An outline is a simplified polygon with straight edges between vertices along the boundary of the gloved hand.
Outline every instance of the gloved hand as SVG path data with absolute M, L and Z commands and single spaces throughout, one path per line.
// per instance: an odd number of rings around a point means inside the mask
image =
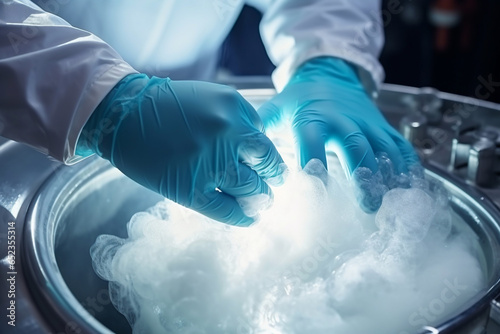
M 396 173 L 407 173 L 410 165 L 418 164 L 418 158 L 410 144 L 392 127 L 388 123 L 365 91 L 359 80 L 354 67 L 343 60 L 331 57 L 320 57 L 309 60 L 299 68 L 282 92 L 263 105 L 258 111 L 267 129 L 285 120 L 291 120 L 298 147 L 300 164 L 303 168 L 312 158 L 320 159 L 327 168 L 325 149 L 326 142 L 332 142 L 348 177 L 360 167 L 366 167 L 373 173 L 377 173 L 378 165 L 375 153 L 385 152 L 392 163 Z M 367 180 L 360 180 L 366 183 L 359 186 L 366 192 L 361 200 L 365 211 L 373 211 L 377 209 L 381 199 L 367 198 L 370 186 L 366 186 Z M 361 179 L 367 179 L 366 173 L 360 173 Z
M 95 153 L 108 160 L 126 175 L 140 184 L 178 203 L 212 218 L 232 225 L 249 226 L 255 219 L 246 215 L 236 200 L 262 194 L 273 196 L 265 180 L 279 183 L 283 169 L 282 159 L 273 144 L 263 133 L 263 125 L 254 108 L 235 90 L 227 86 L 195 81 L 175 81 L 138 74 L 126 76 L 119 82 L 100 104 L 86 124 L 79 139 L 76 153 L 83 156 Z

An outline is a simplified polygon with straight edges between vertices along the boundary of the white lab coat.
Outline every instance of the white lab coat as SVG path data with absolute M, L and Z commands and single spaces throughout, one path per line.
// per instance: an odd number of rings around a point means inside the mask
M 37 5 L 27 0 L 0 0 L 0 135 L 25 143 L 65 163 L 76 161 L 75 148 L 81 130 L 96 107 L 119 80 L 131 73 L 144 72 L 151 75 L 181 77 L 178 73 L 182 73 L 194 68 L 198 78 L 208 77 L 214 68 L 210 61 L 234 23 L 245 1 L 237 0 L 36 0 Z M 263 11 L 264 15 L 260 29 L 267 52 L 277 68 L 273 74 L 273 80 L 278 91 L 282 88 L 299 65 L 311 58 L 328 55 L 343 58 L 357 65 L 367 89 L 376 88 L 383 79 L 383 70 L 377 59 L 383 44 L 383 31 L 380 16 L 380 0 L 254 0 L 245 2 Z M 192 73 L 185 76 L 194 78 Z

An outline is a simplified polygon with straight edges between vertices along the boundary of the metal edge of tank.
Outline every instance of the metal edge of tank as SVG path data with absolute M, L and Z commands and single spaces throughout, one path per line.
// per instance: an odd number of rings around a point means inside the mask
M 500 212 L 493 202 L 489 198 L 469 184 L 454 176 L 444 173 L 442 169 L 436 167 L 428 164 L 423 164 L 426 169 L 426 174 L 439 181 L 444 185 L 448 192 L 455 194 L 451 199 L 451 205 L 454 210 L 460 210 L 467 213 L 475 224 L 468 224 L 476 234 L 481 234 L 488 239 L 488 243 L 492 248 L 492 253 L 500 254 Z M 470 334 L 475 326 L 481 326 L 486 327 L 489 316 L 490 302 L 499 296 L 500 292 L 500 258 L 496 258 L 492 264 L 492 269 L 496 267 L 498 271 L 490 273 L 491 277 L 489 281 L 487 290 L 483 292 L 483 296 L 469 304 L 466 308 L 442 323 L 434 327 L 428 327 L 419 332 L 423 334 L 431 334 L 435 333 L 446 334 L 450 333 Z M 485 323 L 474 323 L 476 318 L 483 317 Z M 485 221 L 489 221 L 489 224 L 484 224 Z M 482 331 L 480 333 L 491 334 Z
M 40 189 L 31 205 L 27 217 L 27 224 L 24 235 L 25 245 L 28 263 L 27 267 L 35 285 L 39 287 L 45 287 L 45 291 L 33 286 L 34 294 L 43 299 L 44 305 L 49 305 L 51 309 L 43 309 L 44 313 L 58 319 L 59 327 L 72 332 L 99 333 L 111 333 L 108 329 L 89 314 L 71 293 L 59 271 L 52 248 L 49 259 L 40 256 L 43 249 L 42 243 L 49 244 L 55 236 L 52 230 L 41 239 L 35 235 L 39 224 L 37 217 L 43 212 L 43 208 L 52 207 L 62 189 L 60 185 L 55 187 L 56 179 L 63 180 L 64 188 L 72 185 L 66 181 L 70 178 L 75 176 L 91 164 L 95 165 L 93 171 L 87 171 L 87 177 L 98 171 L 100 162 L 95 162 L 93 158 L 72 167 L 63 168 L 61 172 L 51 177 Z M 436 327 L 439 333 L 447 333 L 468 321 L 470 317 L 485 311 L 489 306 L 490 301 L 500 293 L 500 285 L 498 280 L 482 297 L 466 310 Z M 484 196 L 474 189 L 458 180 L 454 180 L 456 187 L 475 202 L 474 198 L 483 198 Z M 495 206 L 486 198 L 480 200 L 483 208 L 492 218 L 494 222 L 500 222 L 500 216 Z M 384 85 L 384 89 L 390 93 L 415 94 L 419 92 L 418 88 L 390 85 Z M 276 92 L 272 89 L 242 91 L 242 95 L 246 97 L 250 93 L 258 97 L 267 98 Z M 440 175 L 442 172 L 432 168 L 432 173 L 444 179 L 448 178 Z M 446 93 L 451 98 L 459 99 L 461 97 Z M 56 216 L 58 212 L 50 212 L 49 216 Z M 489 103 L 485 103 L 483 107 L 492 108 Z M 470 197 L 463 189 L 474 195 Z M 481 100 L 477 105 L 482 105 Z M 73 186 L 73 191 L 78 187 Z M 83 182 L 83 178 L 78 181 Z
M 51 324 L 58 333 L 113 333 L 86 311 L 83 306 L 79 303 L 65 283 L 56 261 L 54 245 L 56 236 L 55 225 L 63 207 L 56 204 L 67 200 L 80 190 L 79 185 L 100 172 L 102 167 L 107 165 L 107 161 L 94 157 L 70 167 L 66 166 L 62 168 L 41 186 L 30 207 L 27 214 L 25 231 L 23 236 L 24 242 L 26 272 L 31 276 L 27 279 L 30 290 L 39 306 L 42 313 L 51 320 Z M 86 173 L 86 177 L 80 177 L 82 173 Z M 50 212 L 44 209 L 50 207 Z
M 103 161 L 88 161 L 82 168 L 66 168 L 47 182 L 42 188 L 36 198 L 28 216 L 30 222 L 27 227 L 26 232 L 28 239 L 26 244 L 30 249 L 30 255 L 28 265 L 38 288 L 38 297 L 42 297 L 44 305 L 49 305 L 48 313 L 52 318 L 57 317 L 58 322 L 57 327 L 66 329 L 71 327 L 74 333 L 80 330 L 86 333 L 111 333 L 108 329 L 89 314 L 79 303 L 66 285 L 58 269 L 53 248 L 57 220 L 61 210 L 64 210 L 64 202 L 69 201 L 80 190 L 78 185 L 112 168 Z M 491 222 L 500 221 L 500 216 L 495 208 L 487 199 L 479 200 L 483 196 L 465 184 L 461 185 L 454 183 L 447 186 L 461 203 L 467 204 L 467 208 L 477 215 L 480 207 L 480 221 L 484 221 L 485 217 Z M 439 333 L 445 333 L 458 326 L 462 326 L 473 317 L 487 309 L 491 300 L 499 294 L 500 286 L 498 279 L 479 300 L 475 301 L 471 307 L 436 327 Z M 500 231 L 498 227 L 492 228 L 486 224 L 480 227 L 487 229 L 486 234 L 495 238 L 497 243 L 500 238 Z M 429 171 L 426 173 L 437 180 L 447 180 L 437 171 Z M 42 208 L 56 209 L 48 212 Z M 44 251 L 48 251 L 48 255 L 39 254 Z M 474 204 L 472 208 L 466 202 Z M 491 239 L 490 244 L 496 244 Z M 58 209 L 58 204 L 62 204 Z

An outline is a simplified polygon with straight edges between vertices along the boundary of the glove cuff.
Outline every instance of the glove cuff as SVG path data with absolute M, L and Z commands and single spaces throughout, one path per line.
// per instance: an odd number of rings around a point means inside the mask
M 306 62 L 298 68 L 289 83 L 300 81 L 323 81 L 328 77 L 340 80 L 362 87 L 361 82 L 358 76 L 356 67 L 352 64 L 342 59 L 328 56 L 326 57 L 316 57 Z
M 91 155 L 95 153 L 105 158 L 109 158 L 108 152 L 111 150 L 110 145 L 112 141 L 108 140 L 112 134 L 120 120 L 126 115 L 127 111 L 131 110 L 134 106 L 128 102 L 136 97 L 142 90 L 149 78 L 144 74 L 131 74 L 120 80 L 101 102 L 94 111 L 83 128 L 76 147 L 76 155 L 84 157 Z

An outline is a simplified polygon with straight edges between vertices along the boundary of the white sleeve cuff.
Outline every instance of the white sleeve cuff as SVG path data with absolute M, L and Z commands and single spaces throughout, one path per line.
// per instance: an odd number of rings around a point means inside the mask
M 106 71 L 89 86 L 87 91 L 81 104 L 76 111 L 71 128 L 68 134 L 67 140 L 65 145 L 63 161 L 66 164 L 73 164 L 82 160 L 86 157 L 75 155 L 76 145 L 83 128 L 93 112 L 110 91 L 114 88 L 117 83 L 127 75 L 136 73 L 138 72 L 128 64 L 122 61 Z
M 279 93 L 289 81 L 299 66 L 313 58 L 325 56 L 329 56 L 339 58 L 349 62 L 358 68 L 358 74 L 362 83 L 369 95 L 374 96 L 380 88 L 385 76 L 383 68 L 380 64 L 377 59 L 366 53 L 361 53 L 358 51 L 352 50 L 349 46 L 341 47 L 318 49 L 313 49 L 298 55 L 291 55 L 284 60 L 276 69 L 272 75 L 273 83 Z

